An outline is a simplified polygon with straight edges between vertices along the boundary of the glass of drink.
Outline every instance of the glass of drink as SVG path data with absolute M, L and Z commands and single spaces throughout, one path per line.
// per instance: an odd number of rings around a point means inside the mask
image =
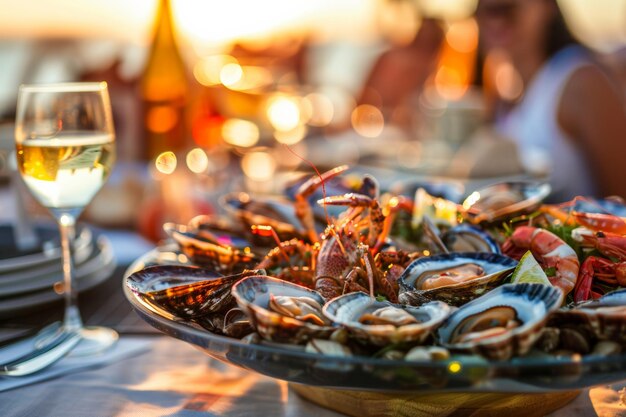
M 98 350 L 113 344 L 118 338 L 117 333 L 111 329 L 99 327 L 84 327 L 77 304 L 77 292 L 73 282 L 72 239 L 77 218 L 108 178 L 115 160 L 115 137 L 107 86 L 105 82 L 90 83 L 67 83 L 43 85 L 22 85 L 19 91 L 15 130 L 16 152 L 19 171 L 28 189 L 41 204 L 48 209 L 59 225 L 62 246 L 63 288 L 65 301 L 64 330 L 78 331 L 85 340 L 82 344 Z

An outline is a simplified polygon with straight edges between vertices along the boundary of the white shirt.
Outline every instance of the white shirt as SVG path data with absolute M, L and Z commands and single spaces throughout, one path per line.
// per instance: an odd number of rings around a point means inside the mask
M 551 201 L 566 201 L 578 195 L 595 196 L 596 192 L 590 168 L 583 152 L 560 126 L 558 122 L 558 110 L 564 88 L 573 73 L 582 66 L 590 65 L 591 61 L 585 50 L 579 46 L 572 46 L 563 49 L 555 54 L 540 70 L 528 86 L 521 102 L 507 114 L 497 116 L 495 127 L 498 132 L 510 138 L 517 144 L 522 164 L 528 172 L 541 174 L 547 172 L 553 190 Z

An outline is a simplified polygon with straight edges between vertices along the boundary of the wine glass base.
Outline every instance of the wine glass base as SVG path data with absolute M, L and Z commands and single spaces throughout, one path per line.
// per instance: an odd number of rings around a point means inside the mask
M 119 339 L 119 335 L 115 330 L 104 327 L 88 326 L 80 329 L 81 340 L 75 348 L 71 352 L 70 356 L 86 356 L 100 353 L 112 347 Z

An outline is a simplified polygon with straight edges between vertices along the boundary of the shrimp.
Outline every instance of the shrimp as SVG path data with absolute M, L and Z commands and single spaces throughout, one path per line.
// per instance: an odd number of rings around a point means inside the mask
M 515 254 L 519 254 L 520 250 L 530 250 L 533 255 L 544 269 L 554 267 L 556 270 L 554 276 L 549 277 L 550 282 L 555 286 L 559 288 L 566 294 L 573 290 L 576 284 L 580 265 L 576 252 L 565 242 L 557 236 L 547 230 L 528 226 L 523 226 L 516 229 L 512 235 L 503 245 L 503 252 L 508 255 Z

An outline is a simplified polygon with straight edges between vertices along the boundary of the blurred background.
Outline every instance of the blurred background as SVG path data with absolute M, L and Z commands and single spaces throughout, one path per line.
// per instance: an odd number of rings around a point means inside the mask
M 111 180 L 85 215 L 89 220 L 109 227 L 137 227 L 150 239 L 160 238 L 160 225 L 167 220 L 185 222 L 196 214 L 214 212 L 216 197 L 229 190 L 277 192 L 301 170 L 311 171 L 309 161 L 321 170 L 342 164 L 365 166 L 388 183 L 408 177 L 447 178 L 464 181 L 525 177 L 549 178 L 550 164 L 538 157 L 526 164 L 514 143 L 498 136 L 486 124 L 493 99 L 513 103 L 523 98 L 527 86 L 505 52 L 481 49 L 475 0 L 231 0 L 222 2 L 191 0 L 77 0 L 0 0 L 0 173 L 8 177 L 17 91 L 21 83 L 107 80 L 116 124 L 118 164 Z M 558 2 L 569 28 L 619 84 L 622 99 L 626 90 L 626 0 L 568 0 Z M 499 6 L 490 11 L 506 18 L 512 12 Z M 30 210 L 37 211 L 32 202 L 26 204 Z

